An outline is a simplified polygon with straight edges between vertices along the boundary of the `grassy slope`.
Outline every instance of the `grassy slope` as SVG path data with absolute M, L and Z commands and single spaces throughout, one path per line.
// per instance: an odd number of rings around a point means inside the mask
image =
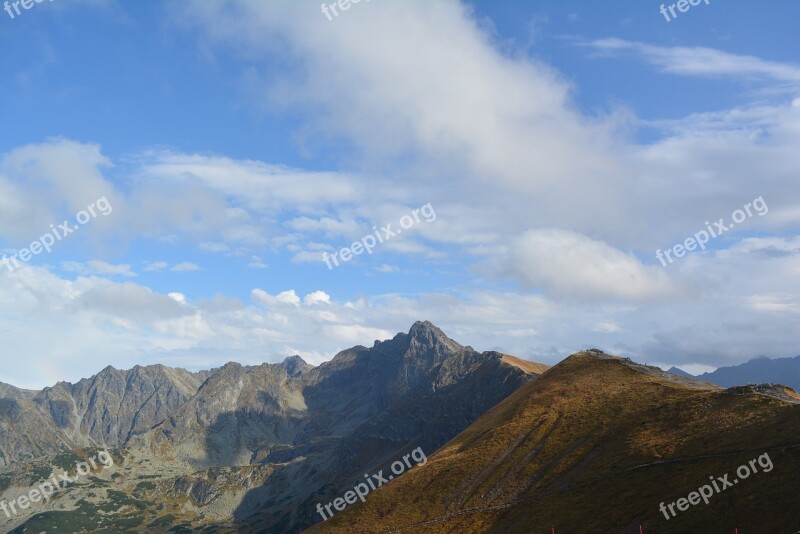
M 725 532 L 787 534 L 800 530 L 800 510 L 795 503 L 800 484 L 800 448 L 789 449 L 782 446 L 800 444 L 800 406 L 756 394 L 732 395 L 717 390 L 692 388 L 640 372 L 617 359 L 602 359 L 587 353 L 578 353 L 546 372 L 539 380 L 521 388 L 433 455 L 425 466 L 417 467 L 367 498 L 366 504 L 354 505 L 323 524 L 318 524 L 311 532 L 388 532 L 403 528 L 407 532 L 461 532 L 548 533 L 553 525 L 558 533 L 638 532 L 639 523 L 646 533 Z M 736 468 L 768 450 L 775 468 L 769 473 L 760 472 L 712 497 L 709 505 L 701 503 L 667 521 L 658 509 L 660 501 L 673 502 L 708 482 L 709 475 L 720 476 L 730 472 L 733 481 Z

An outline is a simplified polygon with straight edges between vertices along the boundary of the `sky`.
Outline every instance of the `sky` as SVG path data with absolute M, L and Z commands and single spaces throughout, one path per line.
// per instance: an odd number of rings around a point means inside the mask
M 579 350 L 593 347 L 655 365 L 701 372 L 759 357 L 797 356 L 800 326 L 800 39 L 796 31 L 800 3 L 792 0 L 705 2 L 673 12 L 656 1 L 429 1 L 363 0 L 343 8 L 303 0 L 161 1 L 46 0 L 0 12 L 0 76 L 4 95 L 0 124 L 0 381 L 31 389 L 87 377 L 110 365 L 122 369 L 157 363 L 194 370 L 214 368 L 233 360 L 250 366 L 298 354 L 314 365 L 329 360 L 340 350 L 392 337 L 418 320 L 430 320 L 461 344 L 552 364 Z

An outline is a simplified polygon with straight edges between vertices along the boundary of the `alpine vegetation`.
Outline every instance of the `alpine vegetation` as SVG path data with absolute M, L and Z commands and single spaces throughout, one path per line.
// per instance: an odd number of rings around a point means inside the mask
M 680 498 L 676 501 L 665 505 L 664 501 L 659 504 L 659 509 L 663 514 L 667 521 L 676 516 L 674 508 L 677 504 L 678 511 L 684 511 L 688 510 L 690 505 L 696 505 L 702 500 L 705 504 L 709 504 L 709 500 L 715 493 L 719 493 L 738 484 L 740 480 L 744 480 L 752 474 L 758 473 L 756 463 L 762 467 L 764 473 L 771 472 L 774 466 L 767 452 L 755 459 L 750 460 L 748 464 L 744 464 L 739 467 L 736 472 L 738 477 L 730 481 L 728 473 L 720 477 L 709 476 L 711 484 L 706 484 L 702 486 L 696 491 L 690 492 L 686 498 Z M 669 510 L 670 515 L 666 512 Z
M 49 502 L 52 495 L 58 490 L 65 488 L 69 485 L 74 483 L 80 478 L 86 476 L 93 470 L 98 470 L 98 461 L 103 469 L 114 465 L 113 457 L 107 450 L 101 450 L 87 461 L 76 463 L 75 474 L 71 476 L 66 472 L 55 475 L 40 484 L 35 488 L 30 489 L 27 493 L 8 502 L 0 500 L 0 507 L 9 519 L 14 515 L 18 514 L 20 510 L 25 510 L 33 504 L 42 501 Z

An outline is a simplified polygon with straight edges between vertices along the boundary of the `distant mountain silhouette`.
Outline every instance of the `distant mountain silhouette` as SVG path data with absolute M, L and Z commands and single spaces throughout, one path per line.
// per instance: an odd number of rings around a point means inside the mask
M 714 383 L 722 386 L 729 387 L 741 385 L 767 383 L 779 383 L 790 387 L 796 390 L 800 389 L 800 356 L 790 358 L 781 358 L 773 359 L 765 357 L 756 358 L 740 365 L 725 367 L 721 367 L 713 372 L 699 375 L 696 378 Z M 673 366 L 668 372 L 689 377 L 695 377 Z
M 696 376 L 686 372 L 679 368 L 673 366 L 669 369 L 666 371 L 669 373 L 674 374 L 679 376 L 695 378 L 695 377 Z

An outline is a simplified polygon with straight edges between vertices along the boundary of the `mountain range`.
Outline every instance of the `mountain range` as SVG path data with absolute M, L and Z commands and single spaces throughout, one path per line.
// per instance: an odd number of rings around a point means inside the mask
M 796 390 L 800 390 L 800 356 L 789 358 L 770 358 L 762 356 L 741 364 L 733 366 L 721 367 L 712 372 L 707 372 L 700 375 L 692 375 L 676 367 L 670 368 L 668 372 L 685 376 L 693 377 L 727 387 L 742 385 L 768 383 L 778 383 L 786 385 Z
M 0 491 L 7 502 L 105 448 L 114 459 L 114 466 L 93 472 L 53 496 L 6 519 L 5 532 L 127 532 L 214 533 L 375 532 L 510 532 L 652 532 L 798 532 L 800 523 L 792 505 L 798 489 L 800 397 L 793 389 L 773 383 L 725 388 L 700 378 L 670 373 L 593 349 L 577 353 L 552 367 L 493 351 L 481 352 L 455 342 L 430 322 L 420 322 L 389 340 L 343 350 L 326 363 L 313 367 L 297 355 L 280 362 L 247 367 L 233 362 L 209 371 L 194 372 L 157 365 L 123 371 L 108 367 L 91 378 L 30 392 L 0 383 Z M 660 503 L 673 504 L 707 482 L 710 475 L 721 476 L 766 453 L 775 469 L 755 475 L 710 500 L 665 520 Z M 373 473 L 390 473 L 389 466 L 417 449 L 428 459 L 329 518 L 320 517 L 317 504 L 331 503 Z
M 433 452 L 522 385 L 536 379 L 547 367 L 495 352 L 478 352 L 455 342 L 429 322 L 417 322 L 408 331 L 371 347 L 357 346 L 338 353 L 332 360 L 314 368 L 295 355 L 280 363 L 248 367 L 233 362 L 213 371 L 195 373 L 158 365 L 122 371 L 108 367 L 96 375 L 73 384 L 63 382 L 35 393 L 5 386 L 0 391 L 0 451 L 7 467 L 0 477 L 5 499 L 12 498 L 48 470 L 52 458 L 104 444 L 120 457 L 119 468 L 104 471 L 109 478 L 73 489 L 59 500 L 70 511 L 19 516 L 16 522 L 37 533 L 59 523 L 83 527 L 89 509 L 114 506 L 119 492 L 136 501 L 120 507 L 122 515 L 106 518 L 93 514 L 98 522 L 90 528 L 110 528 L 122 519 L 138 528 L 181 525 L 192 530 L 201 524 L 237 532 L 251 524 L 281 532 L 295 532 L 315 522 L 314 503 L 337 495 L 340 488 L 417 447 Z

